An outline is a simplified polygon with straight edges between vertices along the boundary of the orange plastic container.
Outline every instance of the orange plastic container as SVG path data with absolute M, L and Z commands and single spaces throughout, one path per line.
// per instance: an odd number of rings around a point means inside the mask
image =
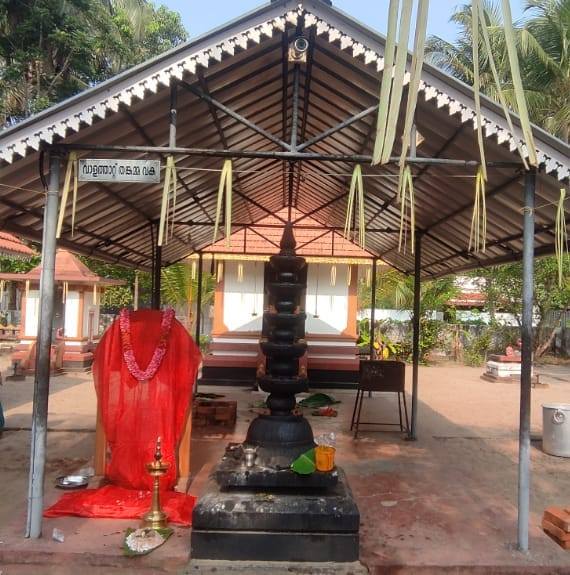
M 315 459 L 316 469 L 319 471 L 326 472 L 331 471 L 334 467 L 335 448 L 329 446 L 317 445 L 315 449 Z

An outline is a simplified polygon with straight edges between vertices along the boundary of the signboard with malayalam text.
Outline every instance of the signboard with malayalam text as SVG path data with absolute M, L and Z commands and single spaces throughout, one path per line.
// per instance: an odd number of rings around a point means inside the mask
M 78 177 L 79 181 L 88 182 L 100 181 L 103 182 L 125 182 L 156 183 L 160 183 L 160 160 L 142 160 L 120 159 L 80 159 L 79 164 Z

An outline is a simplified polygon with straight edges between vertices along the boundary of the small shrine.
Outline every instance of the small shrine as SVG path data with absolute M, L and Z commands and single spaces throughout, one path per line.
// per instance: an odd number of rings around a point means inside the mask
M 253 227 L 233 233 L 229 241 L 219 240 L 204 250 L 206 264 L 216 276 L 213 312 L 212 338 L 202 372 L 202 383 L 213 383 L 232 380 L 251 380 L 265 361 L 259 342 L 260 337 L 266 337 L 267 325 L 263 323 L 264 313 L 270 306 L 267 286 L 271 272 L 270 256 L 278 254 L 284 219 L 288 216 L 286 208 L 273 216 L 266 216 Z M 336 230 L 328 230 L 319 222 L 297 210 L 292 210 L 292 216 L 301 222 L 293 227 L 299 247 L 298 254 L 305 257 L 307 265 L 302 270 L 304 285 L 299 302 L 300 308 L 306 315 L 306 336 L 307 348 L 301 362 L 312 382 L 353 382 L 357 379 L 359 366 L 357 339 L 357 295 L 359 278 L 368 277 L 373 263 L 370 254 Z
M 71 370 L 76 371 L 89 369 L 93 360 L 93 351 L 99 336 L 100 295 L 106 286 L 123 285 L 124 281 L 99 277 L 68 250 L 59 249 L 56 256 L 55 274 L 56 290 L 55 294 L 51 365 L 51 371 Z M 19 341 L 15 348 L 11 358 L 15 377 L 33 373 L 35 364 L 35 345 L 37 336 L 40 305 L 40 296 L 39 285 L 41 269 L 41 264 L 26 273 L 0 273 L 0 281 L 20 284 L 21 292 L 21 319 L 19 331 Z

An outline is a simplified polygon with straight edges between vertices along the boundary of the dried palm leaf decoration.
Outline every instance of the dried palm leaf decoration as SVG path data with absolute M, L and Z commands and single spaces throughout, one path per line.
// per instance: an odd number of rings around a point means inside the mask
M 562 286 L 564 279 L 564 261 L 565 257 L 568 253 L 568 234 L 565 216 L 564 203 L 566 200 L 566 190 L 562 188 L 560 191 L 560 197 L 557 208 L 555 224 L 555 249 L 557 262 L 559 286 Z
M 176 207 L 177 187 L 177 176 L 175 162 L 173 156 L 168 156 L 166 164 L 162 200 L 158 236 L 158 245 L 162 246 L 164 242 L 168 240 L 168 217 L 171 201 L 172 203 L 171 226 L 171 232 L 173 235 L 174 227 L 174 220 Z
M 487 175 L 486 161 L 484 143 L 480 91 L 479 33 L 480 24 L 485 28 L 485 22 L 481 11 L 480 0 L 472 0 L 472 48 L 474 73 L 473 87 L 475 104 L 477 136 L 480 158 L 480 165 L 477 172 L 475 183 L 475 194 L 470 233 L 469 246 L 468 251 L 485 252 L 486 242 L 486 214 L 485 191 Z
M 70 189 L 72 176 L 73 178 L 72 211 L 71 236 L 74 236 L 75 217 L 78 191 L 78 165 L 76 152 L 70 152 L 68 158 L 62 193 L 62 198 L 59 211 L 56 232 L 56 238 L 60 238 Z
M 503 23 L 507 48 L 516 103 L 520 119 L 523 137 L 527 150 L 530 164 L 533 166 L 538 166 L 538 160 L 525 97 L 523 89 L 516 44 L 511 11 L 509 0 L 502 0 Z
M 429 0 L 419 0 L 411 70 L 411 74 L 406 108 L 402 146 L 399 163 L 398 198 L 400 205 L 400 220 L 399 249 L 402 250 L 402 240 L 404 236 L 404 251 L 405 249 L 405 230 L 406 222 L 405 211 L 409 209 L 409 216 L 411 239 L 411 250 L 414 254 L 415 238 L 415 206 L 413 180 L 410 167 L 406 165 L 405 161 L 411 142 L 415 112 L 417 104 L 417 99 L 424 59 L 425 43 L 427 28 L 427 21 L 429 9 Z M 393 112 L 397 123 L 398 108 Z M 386 161 L 390 158 L 388 154 Z
M 347 203 L 347 208 L 344 231 L 344 237 L 350 239 L 351 224 L 356 203 L 358 219 L 358 242 L 361 248 L 365 249 L 365 228 L 364 205 L 364 191 L 361 167 L 358 163 L 354 169 L 352 175 Z
M 410 29 L 413 0 L 403 0 L 400 21 L 398 37 L 398 49 L 394 60 L 398 15 L 400 11 L 400 0 L 390 0 L 387 37 L 384 55 L 384 68 L 380 90 L 376 135 L 372 163 L 374 165 L 387 162 L 391 156 L 402 95 L 409 34 Z
M 336 285 L 337 272 L 337 268 L 335 264 L 334 263 L 331 267 L 330 284 L 333 287 L 337 286 Z
M 515 135 L 514 127 L 512 123 L 511 115 L 501 85 L 490 41 L 483 8 L 480 3 L 480 0 L 477 0 L 478 9 L 476 10 L 477 19 L 472 21 L 472 26 L 477 25 L 477 30 L 481 30 L 487 56 L 496 88 L 498 97 L 500 102 L 510 131 L 513 136 L 518 151 L 525 168 L 528 169 L 528 164 L 523 150 L 518 139 Z M 480 124 L 482 120 L 479 115 L 477 120 Z
M 415 244 L 415 206 L 413 180 L 411 172 L 410 166 L 406 165 L 399 181 L 398 196 L 400 203 L 400 219 L 399 242 L 398 248 L 401 252 L 403 245 L 404 253 L 406 250 L 407 227 L 409 222 L 411 246 L 411 253 L 414 254 Z M 406 218 L 406 212 L 410 213 Z
M 226 159 L 224 162 L 221 174 L 218 190 L 216 214 L 213 239 L 213 243 L 216 242 L 221 216 L 222 206 L 225 193 L 225 238 L 227 247 L 231 246 L 231 232 L 232 210 L 232 160 Z
M 411 66 L 411 72 L 405 118 L 404 130 L 402 138 L 402 147 L 399 164 L 400 166 L 400 178 L 402 175 L 406 157 L 411 144 L 415 112 L 417 105 L 418 94 L 424 60 L 425 44 L 427 28 L 427 21 L 429 9 L 429 0 L 419 0 L 416 27 L 414 41 L 414 47 Z
M 475 194 L 472 216 L 470 233 L 469 246 L 467 250 L 485 253 L 486 247 L 487 217 L 486 219 L 486 190 L 483 166 L 482 164 L 478 169 L 476 177 Z

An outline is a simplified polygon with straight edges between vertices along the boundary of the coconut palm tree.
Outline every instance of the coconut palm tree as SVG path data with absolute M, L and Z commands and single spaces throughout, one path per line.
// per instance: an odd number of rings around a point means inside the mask
M 570 62 L 568 48 L 570 41 L 570 0 L 528 0 L 525 9 L 527 21 L 515 23 L 515 34 L 521 67 L 523 86 L 531 120 L 567 142 L 569 138 L 570 116 Z M 426 45 L 426 60 L 450 73 L 468 84 L 473 85 L 472 32 L 471 5 L 465 4 L 457 9 L 450 20 L 458 25 L 460 31 L 458 39 L 454 44 L 435 36 L 429 38 Z M 498 4 L 490 0 L 484 0 L 482 4 L 487 29 L 504 96 L 509 106 L 516 111 L 516 106 L 512 84 L 501 15 Z M 492 77 L 486 50 L 481 42 L 479 53 L 481 91 L 498 100 L 497 90 Z
M 568 142 L 570 137 L 570 0 L 527 0 L 525 11 L 531 16 L 525 26 L 524 34 L 521 39 L 521 46 L 524 56 L 523 80 L 531 96 L 528 101 L 531 118 L 540 123 L 544 128 Z
M 192 302 L 197 302 L 198 286 L 197 277 L 192 280 L 192 267 L 187 263 L 178 263 L 163 269 L 161 275 L 161 293 L 163 302 L 175 306 L 183 307 L 188 318 L 188 327 L 191 329 L 196 317 L 192 315 Z M 202 279 L 201 302 L 201 315 L 212 304 L 215 290 L 216 280 L 212 274 L 208 273 L 203 273 Z

